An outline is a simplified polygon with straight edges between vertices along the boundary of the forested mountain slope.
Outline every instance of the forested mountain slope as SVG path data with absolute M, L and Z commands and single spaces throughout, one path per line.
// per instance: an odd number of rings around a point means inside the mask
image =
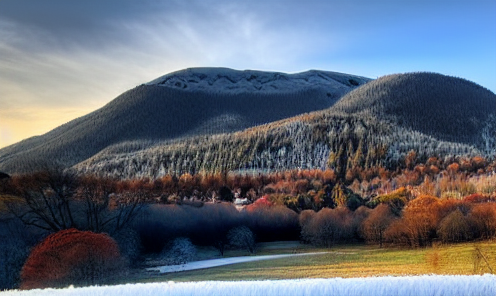
M 149 83 L 138 86 L 124 93 L 100 109 L 65 124 L 43 135 L 28 139 L 0 150 L 0 170 L 10 174 L 26 172 L 40 169 L 55 162 L 64 167 L 70 167 L 91 157 L 108 147 L 121 144 L 134 150 L 144 149 L 160 141 L 182 138 L 197 135 L 208 135 L 231 132 L 293 116 L 301 113 L 324 109 L 332 105 L 343 95 L 358 86 L 371 80 L 366 78 L 347 74 L 314 70 L 296 74 L 254 71 L 239 71 L 222 68 L 194 68 L 168 74 Z
M 413 73 L 386 76 L 366 84 L 349 93 L 333 106 L 325 110 L 310 113 L 255 127 L 240 132 L 210 136 L 198 136 L 176 141 L 166 141 L 145 149 L 137 149 L 130 143 L 112 146 L 75 167 L 80 171 L 127 178 L 142 177 L 154 178 L 167 174 L 232 171 L 261 170 L 268 171 L 301 168 L 333 168 L 340 175 L 354 168 L 367 168 L 380 165 L 394 168 L 402 163 L 408 153 L 413 149 L 420 160 L 435 156 L 443 158 L 480 155 L 493 158 L 496 153 L 496 95 L 480 86 L 466 80 L 430 73 Z
M 496 108 L 495 95 L 490 91 L 470 81 L 431 73 L 411 73 L 384 76 L 350 93 L 336 104 L 332 109 L 350 114 L 367 115 L 388 121 L 403 127 L 435 137 L 441 140 L 458 142 L 476 145 L 481 148 L 487 140 L 489 130 L 485 129 L 496 114 Z

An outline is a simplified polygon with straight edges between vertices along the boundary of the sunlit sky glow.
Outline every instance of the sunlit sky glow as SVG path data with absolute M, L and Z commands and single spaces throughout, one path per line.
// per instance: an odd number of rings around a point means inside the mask
M 164 1 L 96 0 L 73 1 L 61 0 L 0 0 L 0 148 L 29 137 L 42 134 L 70 120 L 88 113 L 104 105 L 126 90 L 170 72 L 190 67 L 222 67 L 290 72 L 297 72 L 313 69 L 329 70 L 375 78 L 387 74 L 418 71 L 429 71 L 465 78 L 496 92 L 496 0 L 401 0 L 337 0 L 322 1 L 264 0 L 237 1 L 217 0 L 168 0 Z

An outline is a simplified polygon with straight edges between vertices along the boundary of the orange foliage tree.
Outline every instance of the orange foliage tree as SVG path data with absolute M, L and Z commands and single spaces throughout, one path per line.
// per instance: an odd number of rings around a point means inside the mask
M 363 235 L 368 242 L 377 243 L 382 247 L 385 237 L 385 232 L 390 224 L 395 220 L 395 216 L 389 206 L 385 204 L 381 204 L 375 208 L 362 223 L 362 231 Z
M 496 203 L 482 203 L 474 206 L 468 216 L 471 225 L 474 238 L 490 239 L 496 237 Z
M 471 226 L 469 220 L 458 208 L 456 210 L 447 215 L 440 223 L 438 228 L 437 233 L 442 242 L 449 243 L 454 243 L 459 242 L 466 241 L 472 238 Z
M 118 271 L 122 271 L 123 263 L 120 256 L 118 245 L 110 236 L 101 233 L 99 234 L 87 231 L 79 231 L 75 229 L 68 229 L 60 231 L 49 236 L 33 249 L 22 269 L 21 274 L 21 289 L 28 289 L 54 287 L 61 287 L 71 285 L 81 286 L 108 283 L 112 277 L 117 275 Z
M 439 221 L 439 211 L 440 203 L 438 198 L 431 196 L 426 195 L 416 198 L 410 202 L 403 212 L 403 217 L 399 220 L 392 223 L 385 233 L 386 240 L 399 244 L 406 244 L 413 247 L 422 247 L 430 244 L 435 237 L 437 225 Z

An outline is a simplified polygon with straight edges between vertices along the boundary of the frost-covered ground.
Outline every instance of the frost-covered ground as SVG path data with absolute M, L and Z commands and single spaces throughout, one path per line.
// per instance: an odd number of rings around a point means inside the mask
M 327 252 L 317 252 L 313 253 L 289 254 L 272 255 L 254 256 L 233 257 L 227 258 L 206 260 L 191 262 L 179 265 L 161 266 L 151 268 L 147 268 L 147 271 L 157 271 L 161 273 L 166 273 L 183 271 L 208 268 L 227 265 L 264 260 L 284 258 L 294 256 L 300 256 L 321 254 L 325 254 Z
M 311 296 L 320 295 L 359 295 L 376 296 L 401 295 L 424 296 L 430 295 L 469 296 L 487 296 L 496 295 L 496 275 L 484 275 L 482 276 L 434 276 L 400 277 L 355 278 L 347 279 L 338 278 L 330 279 L 311 279 L 268 281 L 255 281 L 221 282 L 215 281 L 183 283 L 177 283 L 171 282 L 167 283 L 133 284 L 114 286 L 74 288 L 56 290 L 52 289 L 23 291 L 4 291 L 2 295 L 24 296 L 73 295 L 96 296 L 117 295 L 121 296 L 140 295 L 146 296 L 175 295 L 183 296 L 190 295 L 233 295 L 238 296 L 251 295 L 282 295 L 286 296 L 305 295 Z

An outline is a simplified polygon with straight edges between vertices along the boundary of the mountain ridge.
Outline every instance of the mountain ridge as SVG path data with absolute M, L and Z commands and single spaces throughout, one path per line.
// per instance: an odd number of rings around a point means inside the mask
M 189 68 L 164 75 L 147 83 L 147 85 L 154 85 L 167 86 L 185 90 L 199 90 L 213 92 L 219 91 L 231 93 L 254 92 L 290 92 L 304 88 L 312 88 L 333 87 L 339 91 L 339 96 L 347 92 L 347 88 L 359 86 L 371 80 L 364 77 L 336 72 L 317 70 L 310 70 L 298 73 L 291 74 L 279 72 L 273 72 L 253 70 L 246 70 L 240 71 L 227 68 Z
M 360 76 L 313 70 L 296 74 L 287 74 L 276 72 L 248 71 L 240 71 L 223 68 L 194 68 L 168 74 L 154 80 L 160 82 L 166 80 L 183 80 L 196 73 L 205 79 L 215 81 L 224 80 L 226 75 L 231 75 L 232 79 L 226 81 L 239 81 L 249 74 L 254 82 L 272 77 L 281 85 L 289 83 L 295 78 L 307 77 L 308 82 L 321 72 L 324 77 L 337 77 L 343 81 L 352 80 L 357 83 L 342 84 L 333 79 L 323 79 L 320 84 L 310 87 L 306 84 L 296 84 L 289 88 L 279 92 L 262 90 L 257 92 L 235 91 L 215 85 L 208 92 L 200 89 L 177 87 L 175 83 L 171 85 L 153 83 L 143 84 L 125 92 L 101 108 L 60 126 L 45 134 L 27 139 L 0 150 L 0 170 L 11 174 L 43 169 L 50 162 L 56 161 L 61 167 L 70 167 L 93 156 L 108 147 L 124 142 L 143 141 L 148 146 L 152 142 L 168 140 L 190 136 L 231 132 L 293 116 L 298 114 L 327 108 L 343 95 L 353 88 L 371 80 Z
M 331 168 L 342 174 L 353 168 L 369 168 L 375 166 L 395 168 L 401 164 L 409 152 L 414 151 L 421 162 L 432 156 L 445 158 L 477 156 L 494 157 L 496 153 L 496 95 L 474 83 L 443 75 L 430 73 L 410 73 L 387 76 L 368 83 L 350 92 L 328 109 L 313 112 L 250 128 L 243 131 L 211 137 L 196 137 L 177 142 L 164 142 L 148 148 L 134 151 L 130 157 L 124 149 L 117 153 L 105 150 L 75 167 L 82 172 L 118 176 L 122 178 L 156 178 L 166 174 L 232 171 L 272 171 L 294 169 Z M 455 129 L 462 127 L 470 120 L 474 112 L 484 118 L 472 123 L 477 132 L 466 139 L 464 134 L 472 132 L 469 128 L 459 139 L 454 137 L 450 130 L 430 128 L 429 124 L 437 121 L 448 122 L 454 121 L 449 101 L 465 101 L 466 105 L 461 114 L 457 114 Z M 436 117 L 434 121 L 426 117 L 433 116 L 424 109 L 440 102 L 448 110 L 437 110 L 438 114 L 447 118 Z M 412 101 L 425 107 L 403 110 L 395 107 L 404 105 L 404 101 Z M 449 81 L 436 86 L 440 90 L 432 91 L 430 87 L 424 87 L 425 81 Z M 390 83 L 396 84 L 401 80 L 410 81 L 398 91 Z M 403 112 L 410 112 L 416 121 L 410 122 L 408 118 L 401 118 Z M 419 131 L 417 121 L 426 122 Z M 441 91 L 445 88 L 454 88 L 455 92 Z M 417 88 L 415 95 L 409 92 L 409 88 Z M 396 111 L 385 114 L 384 110 L 391 108 Z M 478 100 L 478 104 L 470 104 L 474 97 Z M 377 109 L 368 107 L 378 105 Z M 407 94 L 411 97 L 401 98 Z

